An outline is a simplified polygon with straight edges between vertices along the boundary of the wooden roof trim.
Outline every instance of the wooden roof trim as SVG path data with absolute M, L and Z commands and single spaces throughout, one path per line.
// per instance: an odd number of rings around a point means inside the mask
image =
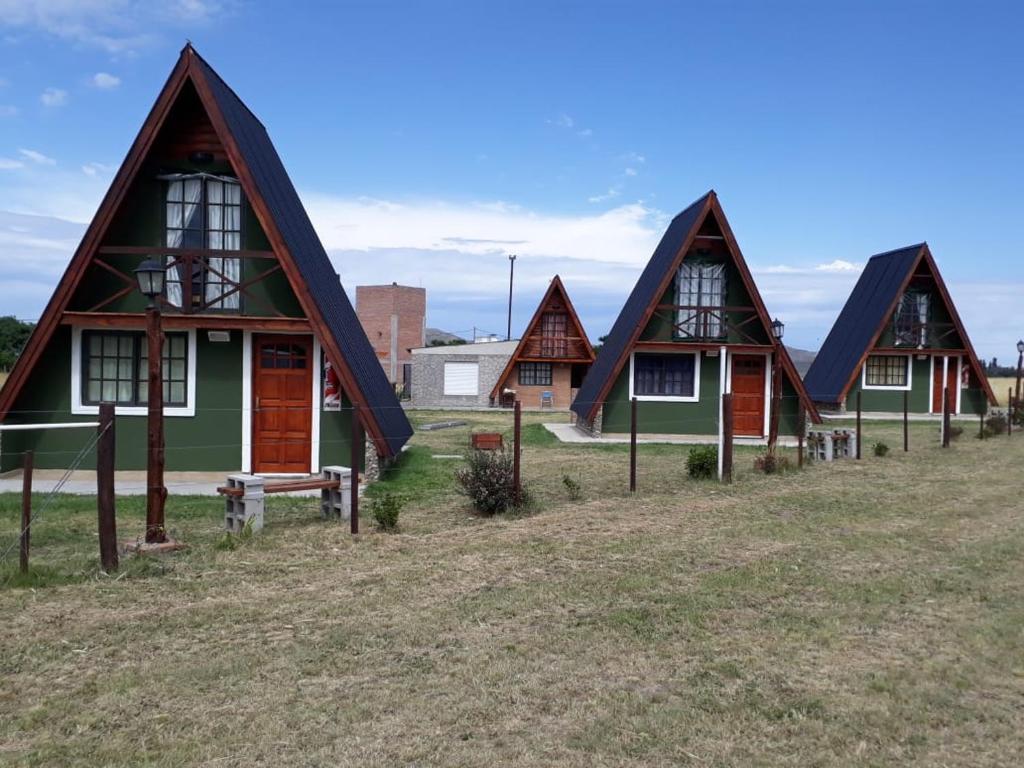
M 671 280 L 682 259 L 691 247 L 696 235 L 712 207 L 712 202 L 718 197 L 712 189 L 707 195 L 701 210 L 674 257 L 671 266 L 662 277 L 658 289 L 652 297 L 641 319 L 633 330 L 630 338 L 598 393 L 588 412 L 588 417 L 591 421 L 613 386 L 643 329 L 647 326 L 655 309 Z
M 59 324 L 69 301 L 108 230 L 112 218 L 122 204 L 126 193 L 152 148 L 156 134 L 164 122 L 170 109 L 176 101 L 188 74 L 188 53 L 192 48 L 187 45 L 163 87 L 98 208 L 48 303 L 0 393 L 0 420 L 5 418 Z
M 991 406 L 997 406 L 998 402 L 978 357 L 975 351 L 954 303 L 927 245 L 926 243 L 923 247 L 923 257 L 930 269 L 941 296 L 960 336 L 962 344 L 966 351 L 969 361 L 980 381 Z
M 489 397 L 493 398 L 497 396 L 511 374 L 513 367 L 522 359 L 524 347 L 543 315 L 546 306 L 557 289 L 564 302 L 570 318 L 576 327 L 585 346 L 588 361 L 592 364 L 596 356 L 592 346 L 559 275 L 555 274 L 525 330 L 516 348 L 496 382 Z
M 380 454 L 388 455 L 392 453 L 373 411 L 369 408 L 340 348 L 329 329 L 316 303 L 312 298 L 272 214 L 257 185 L 232 133 L 228 127 L 201 67 L 194 64 L 197 54 L 189 47 L 185 50 L 188 56 L 190 73 L 201 101 L 222 143 L 250 204 L 279 261 L 314 332 L 318 337 L 330 362 L 338 373 L 343 387 L 354 405 L 362 408 L 362 419 Z

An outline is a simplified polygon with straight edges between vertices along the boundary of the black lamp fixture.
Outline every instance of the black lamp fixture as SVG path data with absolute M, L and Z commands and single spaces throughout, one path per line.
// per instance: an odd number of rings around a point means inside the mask
M 163 294 L 166 275 L 166 266 L 158 261 L 151 259 L 145 259 L 134 271 L 139 286 L 140 292 L 152 302 L 159 296 Z
M 777 340 L 782 340 L 784 333 L 784 324 L 776 317 L 771 324 L 773 337 Z
M 1024 340 L 1019 340 L 1016 345 L 1017 350 L 1020 354 L 1024 354 Z

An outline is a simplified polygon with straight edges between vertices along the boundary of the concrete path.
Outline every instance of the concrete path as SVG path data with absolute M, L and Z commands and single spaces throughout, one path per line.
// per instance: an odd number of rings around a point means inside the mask
M 597 445 L 608 444 L 628 444 L 631 438 L 628 434 L 610 434 L 595 438 L 585 433 L 573 425 L 565 423 L 544 423 L 544 427 L 564 443 Z M 717 436 L 697 435 L 646 434 L 637 438 L 637 444 L 717 445 Z M 755 438 L 735 437 L 734 446 L 767 446 L 766 438 Z M 777 444 L 784 447 L 797 447 L 796 438 L 780 437 Z
M 167 472 L 165 476 L 165 484 L 171 497 L 179 495 L 217 496 L 217 488 L 226 484 L 227 473 L 179 472 Z M 119 496 L 141 496 L 146 494 L 146 481 L 145 472 L 128 471 L 115 473 L 115 494 Z M 77 495 L 94 495 L 96 491 L 96 477 L 94 471 L 81 470 L 74 473 L 61 489 L 62 493 Z M 37 470 L 33 475 L 33 493 L 50 493 L 65 474 L 58 470 Z M 22 493 L 22 474 L 18 471 L 4 474 L 0 479 L 0 492 Z M 275 495 L 320 498 L 320 490 L 308 490 Z

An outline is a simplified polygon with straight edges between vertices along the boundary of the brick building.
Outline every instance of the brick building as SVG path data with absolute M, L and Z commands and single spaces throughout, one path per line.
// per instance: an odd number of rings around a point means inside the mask
M 404 286 L 393 283 L 389 285 L 356 287 L 356 312 L 364 330 L 388 378 L 394 384 L 407 385 L 411 358 L 410 349 L 425 346 L 425 336 L 426 292 L 424 288 Z

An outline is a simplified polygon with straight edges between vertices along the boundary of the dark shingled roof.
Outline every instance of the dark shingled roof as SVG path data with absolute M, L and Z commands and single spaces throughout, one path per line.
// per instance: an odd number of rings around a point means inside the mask
M 582 384 L 571 408 L 582 418 L 588 421 L 593 407 L 608 380 L 617 374 L 617 363 L 630 343 L 634 331 L 654 299 L 667 272 L 671 269 L 673 262 L 693 228 L 697 225 L 707 202 L 713 191 L 709 191 L 677 215 L 672 221 L 634 287 Z
M 873 256 L 869 260 L 850 296 L 804 379 L 804 385 L 813 401 L 823 403 L 838 403 L 845 395 L 845 390 L 868 347 L 876 335 L 926 244 L 920 243 Z
M 321 316 L 341 351 L 365 402 L 370 408 L 391 453 L 396 454 L 412 434 L 412 428 L 376 356 L 288 175 L 263 125 L 208 64 L 196 53 L 196 59 L 228 127 Z

